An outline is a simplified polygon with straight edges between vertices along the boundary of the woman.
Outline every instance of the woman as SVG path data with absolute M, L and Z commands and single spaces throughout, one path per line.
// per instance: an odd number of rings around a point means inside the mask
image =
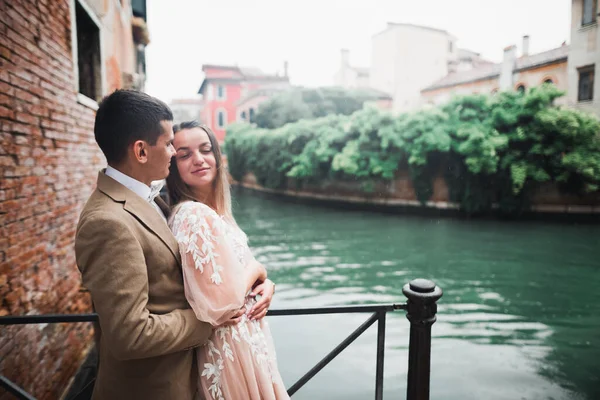
M 268 279 L 264 266 L 255 260 L 247 244 L 247 237 L 237 225 L 232 215 L 228 179 L 222 160 L 219 146 L 211 129 L 192 120 L 174 127 L 175 135 L 173 143 L 176 154 L 170 166 L 170 172 L 167 182 L 171 203 L 174 207 L 169 223 L 179 243 L 181 255 L 186 296 L 198 319 L 211 323 L 214 327 L 213 333 L 206 345 L 197 350 L 200 374 L 200 390 L 207 399 L 230 400 L 289 399 L 277 368 L 274 347 L 265 316 L 275 287 Z M 257 294 L 262 295 L 261 301 L 254 299 Z

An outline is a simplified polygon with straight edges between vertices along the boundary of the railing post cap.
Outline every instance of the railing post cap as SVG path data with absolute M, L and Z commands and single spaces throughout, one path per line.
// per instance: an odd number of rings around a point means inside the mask
M 443 293 L 441 288 L 437 286 L 434 282 L 426 279 L 415 279 L 404 285 L 402 290 L 404 294 L 409 300 L 419 302 L 423 302 L 428 303 L 435 302 L 441 297 Z
M 413 280 L 409 282 L 409 286 L 412 291 L 420 293 L 430 293 L 434 291 L 436 286 L 436 285 L 433 281 L 425 279 L 419 278 Z

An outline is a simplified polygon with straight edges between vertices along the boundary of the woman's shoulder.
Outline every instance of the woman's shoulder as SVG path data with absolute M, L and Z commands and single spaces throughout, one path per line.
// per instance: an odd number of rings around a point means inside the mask
M 210 207 L 203 203 L 195 201 L 186 201 L 175 206 L 172 212 L 172 219 L 174 224 L 183 219 L 187 219 L 191 218 L 193 220 L 199 219 L 206 220 L 220 219 L 217 213 Z

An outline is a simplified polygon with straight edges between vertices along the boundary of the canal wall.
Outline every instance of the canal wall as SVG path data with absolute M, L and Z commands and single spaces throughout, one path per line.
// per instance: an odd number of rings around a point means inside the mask
M 404 210 L 432 212 L 439 214 L 460 215 L 459 204 L 449 201 L 449 188 L 444 178 L 440 175 L 433 180 L 433 193 L 430 199 L 424 205 L 418 200 L 408 171 L 399 171 L 394 179 L 389 182 L 374 182 L 372 188 L 368 193 L 363 190 L 360 182 L 346 181 L 327 181 L 317 184 L 306 184 L 298 185 L 293 179 L 289 179 L 285 189 L 269 189 L 258 184 L 255 176 L 251 173 L 246 174 L 242 181 L 232 180 L 233 185 L 263 192 L 325 203 L 332 203 L 351 206 L 369 206 L 391 211 L 400 211 Z M 559 216 L 564 215 L 591 216 L 595 219 L 600 217 L 600 191 L 581 197 L 560 193 L 557 186 L 551 183 L 539 185 L 531 196 L 532 204 L 530 212 L 534 214 Z

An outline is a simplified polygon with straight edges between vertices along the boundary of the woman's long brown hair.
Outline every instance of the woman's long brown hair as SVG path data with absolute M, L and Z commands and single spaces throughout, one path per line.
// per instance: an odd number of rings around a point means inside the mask
M 210 140 L 212 151 L 216 161 L 216 166 L 217 172 L 213 184 L 214 203 L 215 210 L 218 214 L 228 217 L 233 221 L 233 217 L 231 209 L 231 201 L 230 188 L 227 171 L 224 165 L 220 147 L 215 135 L 210 128 L 194 120 L 180 123 L 173 126 L 175 135 L 182 130 L 198 128 L 206 132 Z M 200 199 L 195 196 L 191 187 L 184 182 L 179 173 L 176 161 L 175 155 L 171 162 L 169 175 L 166 179 L 170 205 L 173 209 L 180 203 L 186 201 L 196 201 L 204 203 L 204 199 Z

